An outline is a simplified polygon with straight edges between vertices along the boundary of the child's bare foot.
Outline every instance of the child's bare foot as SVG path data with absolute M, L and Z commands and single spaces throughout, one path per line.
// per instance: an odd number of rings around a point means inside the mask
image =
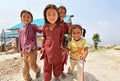
M 65 73 L 62 72 L 61 75 L 61 76 L 64 80 L 66 77 Z
M 29 79 L 25 79 L 25 81 L 32 81 L 32 80 L 31 76 Z
M 56 77 L 54 81 L 61 81 L 57 78 Z
M 36 78 L 37 80 L 40 76 L 40 71 L 36 73 Z

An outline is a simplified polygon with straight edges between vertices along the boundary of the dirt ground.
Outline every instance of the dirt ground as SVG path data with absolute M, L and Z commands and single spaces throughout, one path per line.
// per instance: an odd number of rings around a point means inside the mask
M 120 68 L 119 70 L 120 66 L 120 50 L 109 49 L 105 49 L 103 50 L 93 51 L 89 52 L 89 54 L 86 60 L 85 67 L 85 71 L 84 69 L 85 75 L 85 81 L 120 81 Z M 24 81 L 22 76 L 22 72 L 23 62 L 21 58 L 19 53 L 14 53 L 16 54 L 0 55 L 0 81 Z M 40 56 L 40 54 L 38 54 L 38 58 L 37 62 L 38 64 L 41 68 L 42 69 L 41 76 L 39 79 L 35 79 L 35 73 L 31 71 L 30 72 L 31 75 L 33 79 L 33 81 L 43 81 L 43 60 L 39 60 Z M 60 76 L 60 80 L 63 81 L 76 81 L 76 68 L 73 74 L 74 75 L 70 75 L 66 74 L 67 75 L 67 78 L 66 79 L 62 79 Z M 68 68 L 69 64 L 69 60 L 67 66 L 65 66 L 65 73 L 66 73 Z M 51 81 L 53 81 L 54 77 L 53 77 Z

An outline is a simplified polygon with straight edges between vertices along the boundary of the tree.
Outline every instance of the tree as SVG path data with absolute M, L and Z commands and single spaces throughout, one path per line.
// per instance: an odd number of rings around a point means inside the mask
M 98 49 L 98 45 L 100 41 L 101 43 L 101 41 L 100 37 L 98 33 L 95 33 L 92 38 L 94 44 L 94 48 L 97 49 Z

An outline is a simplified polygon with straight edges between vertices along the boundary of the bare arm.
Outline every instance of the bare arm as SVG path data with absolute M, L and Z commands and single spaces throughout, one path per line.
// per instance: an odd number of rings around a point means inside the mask
M 85 50 L 84 51 L 83 60 L 85 60 L 88 54 L 88 47 L 87 47 L 83 49 Z

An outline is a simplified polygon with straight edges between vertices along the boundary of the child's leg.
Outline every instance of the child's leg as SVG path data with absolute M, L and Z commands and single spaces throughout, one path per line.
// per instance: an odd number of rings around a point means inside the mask
M 23 76 L 26 81 L 29 81 L 31 78 L 29 72 L 29 67 L 28 54 L 30 53 L 27 53 L 23 54 L 24 65 L 23 70 Z
M 68 69 L 68 74 L 73 72 L 74 69 L 76 64 L 77 64 L 77 61 L 72 59 L 70 59 L 70 67 Z
M 59 77 L 62 71 L 62 62 L 57 62 L 59 63 L 53 64 L 53 73 L 56 79 Z
M 37 57 L 37 50 L 33 50 L 30 52 L 29 59 L 29 63 L 30 67 L 35 73 L 40 72 L 40 69 L 36 63 Z
M 55 78 L 55 80 L 53 81 L 60 81 L 59 78 Z
M 61 76 L 64 80 L 66 77 L 65 73 L 63 72 L 62 71 Z
M 50 81 L 52 76 L 52 64 L 49 64 L 46 57 L 44 57 L 44 70 L 43 68 L 44 72 L 44 81 Z
M 64 63 L 62 63 L 62 73 L 64 70 Z
M 61 75 L 64 80 L 66 77 L 65 73 L 63 72 L 64 70 L 64 63 L 62 63 L 62 70 Z
M 64 80 L 66 77 L 65 73 L 63 72 L 64 70 L 64 65 L 67 64 L 68 55 L 68 51 L 63 51 L 62 56 L 63 54 L 62 65 L 62 71 L 61 75 Z
M 81 60 L 79 62 L 78 60 L 77 67 L 77 81 L 84 81 L 84 63 L 83 62 L 85 61 Z
M 29 59 L 28 57 L 29 61 L 29 65 L 32 70 L 36 73 L 36 78 L 39 78 L 40 74 L 40 70 L 41 71 L 37 64 L 36 65 L 37 55 L 37 50 L 32 50 L 29 55 Z

